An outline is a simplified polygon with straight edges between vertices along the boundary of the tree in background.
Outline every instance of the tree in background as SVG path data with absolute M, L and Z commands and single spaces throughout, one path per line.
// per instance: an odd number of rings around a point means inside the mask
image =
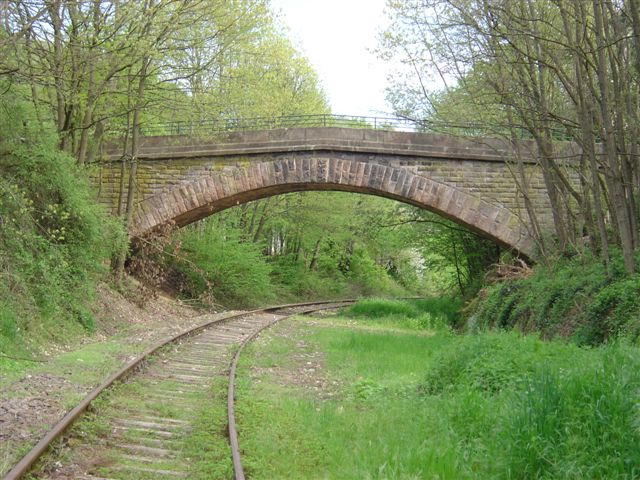
M 393 85 L 389 90 L 389 98 L 399 114 L 443 123 L 447 128 L 474 120 L 469 132 L 503 136 L 514 140 L 523 136 L 534 139 L 539 153 L 539 161 L 552 208 L 557 248 L 562 252 L 579 249 L 582 237 L 586 234 L 606 265 L 610 262 L 610 245 L 620 246 L 627 272 L 635 272 L 633 253 L 638 244 L 637 205 L 639 180 L 637 135 L 640 80 L 640 16 L 637 1 L 519 0 L 507 2 L 490 2 L 483 0 L 388 0 L 388 8 L 393 23 L 382 36 L 380 50 L 381 56 L 401 58 L 405 68 L 392 77 Z M 580 186 L 576 188 L 568 180 L 568 173 L 559 155 L 557 140 L 572 140 L 583 149 L 578 166 Z M 516 157 L 513 180 L 522 192 L 533 229 L 543 255 L 552 246 L 542 237 L 531 205 L 527 203 L 529 178 Z
M 456 278 L 455 268 L 447 268 L 449 258 L 433 253 L 439 251 L 440 245 L 430 243 L 433 232 L 415 221 L 388 225 L 384 222 L 399 218 L 414 218 L 424 214 L 419 209 L 377 197 L 340 192 L 305 192 L 277 196 L 231 208 L 183 229 L 176 238 L 183 260 L 172 257 L 173 278 L 188 297 L 206 297 L 212 291 L 214 302 L 226 302 L 236 306 L 245 306 L 271 300 L 275 292 L 280 298 L 323 298 L 340 296 L 436 294 L 455 291 L 460 282 L 466 288 L 467 271 L 460 252 L 460 277 Z M 255 279 L 251 288 L 244 284 L 246 278 Z
M 52 121 L 58 134 L 60 149 L 74 155 L 79 165 L 93 162 L 104 138 L 114 135 L 123 138 L 122 161 L 117 212 L 128 230 L 136 199 L 137 154 L 141 136 L 156 124 L 167 124 L 153 133 L 173 133 L 172 125 L 180 122 L 195 123 L 233 120 L 241 116 L 274 116 L 304 113 L 326 113 L 328 109 L 316 76 L 305 58 L 299 55 L 279 30 L 265 0 L 199 0 L 187 2 L 168 0 L 149 0 L 134 2 L 96 0 L 83 2 L 57 0 L 3 2 L 3 19 L 0 35 L 0 70 L 8 79 L 6 95 L 13 95 L 12 86 L 28 86 L 41 125 Z M 125 252 L 121 252 L 113 261 L 116 277 L 121 279 L 125 261 Z
M 57 148 L 74 156 L 80 167 L 98 162 L 100 146 L 105 138 L 122 137 L 123 141 L 117 213 L 127 229 L 136 203 L 137 153 L 142 134 L 188 133 L 193 125 L 230 124 L 242 117 L 276 118 L 281 116 L 325 113 L 330 112 L 317 76 L 306 59 L 294 49 L 271 14 L 268 0 L 198 0 L 187 2 L 168 0 L 146 0 L 138 2 L 95 0 L 81 1 L 3 1 L 0 34 L 0 71 L 7 80 L 3 96 L 8 98 L 20 90 L 33 105 L 35 126 L 52 125 L 57 135 Z M 318 293 L 317 281 L 322 280 L 325 291 L 337 291 L 349 284 L 359 293 L 416 290 L 422 283 L 418 266 L 424 262 L 417 236 L 406 233 L 410 228 L 378 228 L 373 226 L 390 210 L 389 204 L 369 197 L 332 196 L 330 202 L 316 194 L 279 197 L 256 202 L 225 213 L 185 232 L 183 241 L 194 269 L 212 270 L 214 264 L 231 256 L 219 257 L 214 261 L 208 246 L 212 241 L 229 254 L 232 244 L 249 257 L 256 250 L 269 266 L 256 278 L 263 278 L 266 271 L 276 282 L 303 295 Z M 458 288 L 465 290 L 475 275 L 474 263 L 464 253 L 469 242 L 455 236 L 455 252 L 439 256 L 454 263 Z M 121 249 L 112 263 L 121 278 L 127 253 Z M 452 242 L 446 231 L 425 230 L 423 234 L 440 235 L 442 248 Z M 339 275 L 335 290 L 328 288 L 330 275 Z M 231 271 L 216 276 L 218 286 Z M 197 276 L 182 272 L 192 283 Z

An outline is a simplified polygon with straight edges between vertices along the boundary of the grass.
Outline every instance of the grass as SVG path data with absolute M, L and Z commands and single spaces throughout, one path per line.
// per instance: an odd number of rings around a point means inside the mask
M 365 320 L 369 323 L 391 327 L 393 326 L 418 330 L 425 330 L 440 329 L 455 325 L 458 320 L 460 304 L 460 300 L 444 297 L 438 298 L 434 297 L 407 301 L 375 298 L 360 300 L 346 310 L 346 315 L 360 321 Z
M 343 479 L 427 479 L 640 478 L 640 413 L 636 402 L 640 386 L 640 356 L 637 348 L 624 343 L 589 349 L 510 332 L 454 335 L 447 329 L 438 329 L 431 335 L 420 334 L 410 322 L 403 323 L 399 311 L 420 316 L 405 306 L 367 302 L 348 311 L 360 312 L 353 317 L 342 315 L 315 320 L 312 325 L 303 322 L 281 325 L 250 348 L 241 362 L 239 374 L 243 380 L 239 388 L 240 440 L 250 478 Z M 291 381 L 304 365 L 309 350 L 321 352 L 325 385 L 336 385 L 334 395 Z M 302 341 L 309 346 L 306 350 L 298 348 Z
M 226 377 L 215 377 L 209 395 L 205 395 L 199 403 L 200 407 L 196 413 L 196 419 L 193 423 L 194 427 L 184 438 L 182 452 L 184 457 L 191 461 L 190 478 L 198 479 L 221 478 L 232 478 L 232 466 L 230 456 L 230 451 L 226 438 L 227 419 L 226 414 Z

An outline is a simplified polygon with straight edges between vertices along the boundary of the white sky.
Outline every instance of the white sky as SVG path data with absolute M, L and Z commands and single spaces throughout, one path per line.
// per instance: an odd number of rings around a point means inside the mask
M 320 78 L 334 114 L 381 116 L 390 112 L 390 108 L 384 100 L 384 91 L 388 66 L 367 50 L 377 47 L 377 34 L 384 26 L 387 20 L 383 12 L 386 0 L 271 0 L 274 12 L 281 12 L 281 21 L 289 27 L 291 40 L 309 59 Z

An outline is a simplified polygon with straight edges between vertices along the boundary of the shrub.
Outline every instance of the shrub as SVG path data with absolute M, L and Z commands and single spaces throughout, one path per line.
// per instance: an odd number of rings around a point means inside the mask
M 180 237 L 181 249 L 185 259 L 171 260 L 174 270 L 173 277 L 179 279 L 181 293 L 191 298 L 204 298 L 210 295 L 213 302 L 233 307 L 247 307 L 275 300 L 274 289 L 270 279 L 271 268 L 262 255 L 258 245 L 241 241 L 233 230 L 216 229 L 213 223 L 205 223 L 184 230 Z
M 626 277 L 621 268 L 614 266 L 620 263 L 618 256 L 614 257 L 613 272 L 609 277 L 598 260 L 585 255 L 571 260 L 559 261 L 551 269 L 537 265 L 533 275 L 527 278 L 507 281 L 487 287 L 470 313 L 470 324 L 479 327 L 519 328 L 524 331 L 539 331 L 544 338 L 551 338 L 555 336 L 571 337 L 579 344 L 598 344 L 622 334 L 637 336 L 640 330 L 640 275 Z
M 479 335 L 461 336 L 452 348 L 443 351 L 435 358 L 426 374 L 422 389 L 427 394 L 437 394 L 450 390 L 470 387 L 483 392 L 494 393 L 520 385 L 528 380 L 540 363 L 558 361 L 578 349 L 571 345 L 563 345 L 555 342 L 549 343 L 532 336 L 523 337 L 519 334 L 514 333 L 486 333 Z
M 7 348 L 19 341 L 22 334 L 28 334 L 31 340 L 54 339 L 65 340 L 71 331 L 94 328 L 86 307 L 92 296 L 95 283 L 105 271 L 103 264 L 117 249 L 124 248 L 125 236 L 122 227 L 96 204 L 91 195 L 86 171 L 77 167 L 73 158 L 57 149 L 56 136 L 50 126 L 37 121 L 32 105 L 13 95 L 5 95 L 0 103 L 0 128 L 3 134 L 0 144 L 0 222 L 0 298 L 11 299 L 1 305 L 2 326 L 0 333 L 5 340 L 0 341 Z
M 349 269 L 346 276 L 348 280 L 358 288 L 360 294 L 365 295 L 394 294 L 401 294 L 405 291 L 391 280 L 384 268 L 376 264 L 366 251 L 362 249 L 356 249 L 352 254 L 349 260 Z
M 587 322 L 581 333 L 585 343 L 594 344 L 600 343 L 623 333 L 632 333 L 635 339 L 638 334 L 638 323 L 630 325 L 631 321 L 640 313 L 640 277 L 636 276 L 618 281 L 605 286 L 595 295 L 586 308 L 586 318 Z

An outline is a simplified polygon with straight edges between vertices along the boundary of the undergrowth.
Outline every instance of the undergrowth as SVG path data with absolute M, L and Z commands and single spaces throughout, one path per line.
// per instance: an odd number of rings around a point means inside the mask
M 541 265 L 534 267 L 532 276 L 513 280 L 507 280 L 488 287 L 480 293 L 479 299 L 468 309 L 470 313 L 467 325 L 471 330 L 487 328 L 516 328 L 525 332 L 538 331 L 544 339 L 558 336 L 570 338 L 579 344 L 596 345 L 624 336 L 636 340 L 640 332 L 640 275 L 626 276 L 620 256 L 614 256 L 610 274 L 608 276 L 601 262 L 587 254 L 567 260 L 561 260 L 548 267 Z
M 588 348 L 511 331 L 453 335 L 446 328 L 428 336 L 408 330 L 361 328 L 402 310 L 415 316 L 415 310 L 395 304 L 360 305 L 357 315 L 314 322 L 312 326 L 300 326 L 297 334 L 278 335 L 278 328 L 248 351 L 242 362 L 240 375 L 254 379 L 239 391 L 241 418 L 241 443 L 247 446 L 252 478 L 350 478 L 531 479 L 638 478 L 640 474 L 640 413 L 637 407 L 637 393 L 640 389 L 640 356 L 637 348 L 623 341 L 600 347 Z M 300 345 L 312 352 L 322 352 L 323 368 L 317 375 L 323 386 L 314 389 L 291 380 L 297 368 L 291 357 L 309 358 Z M 249 364 L 257 367 L 252 377 L 248 375 Z
M 420 329 L 449 328 L 457 323 L 460 313 L 461 302 L 458 298 L 438 297 L 433 297 L 424 299 L 400 300 L 374 298 L 360 300 L 346 310 L 346 315 L 356 318 L 365 318 L 388 323 L 393 322 L 413 326 Z
M 89 307 L 95 283 L 104 272 L 103 261 L 124 244 L 123 229 L 107 216 L 91 197 L 86 172 L 76 167 L 74 159 L 58 150 L 56 137 L 51 126 L 38 121 L 32 105 L 16 96 L 5 95 L 0 107 L 0 217 L 0 353 L 18 354 L 31 346 L 50 341 L 65 341 L 71 336 L 94 330 L 94 322 Z
M 204 221 L 179 233 L 170 249 L 180 254 L 167 256 L 170 283 L 185 298 L 196 299 L 206 304 L 216 304 L 234 308 L 244 308 L 279 302 L 345 298 L 370 295 L 400 296 L 407 295 L 407 289 L 397 282 L 362 249 L 354 249 L 347 265 L 342 265 L 333 257 L 320 255 L 316 268 L 310 269 L 308 263 L 291 254 L 265 256 L 263 243 L 246 241 L 240 230 L 230 227 L 221 227 L 212 221 Z

